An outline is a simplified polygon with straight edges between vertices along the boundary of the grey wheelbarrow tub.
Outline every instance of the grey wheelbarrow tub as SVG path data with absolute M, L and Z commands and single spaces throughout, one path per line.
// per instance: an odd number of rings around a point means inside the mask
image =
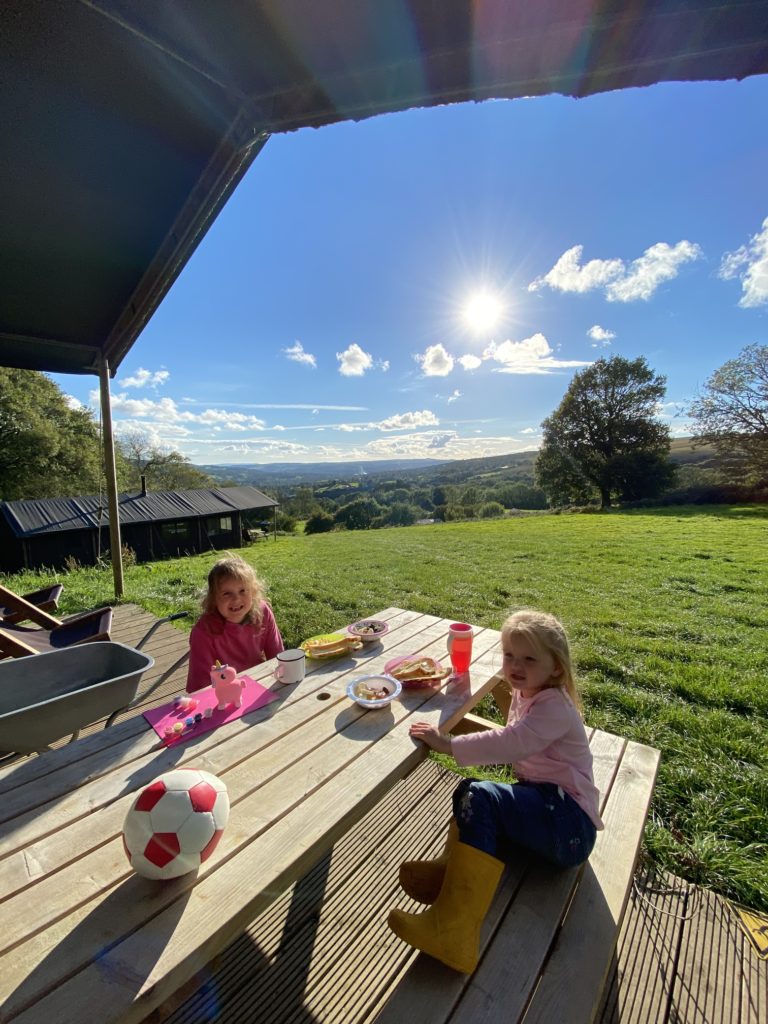
M 53 742 L 71 733 L 74 739 L 80 729 L 104 717 L 112 718 L 135 699 L 142 674 L 154 665 L 154 658 L 116 641 L 88 643 L 29 657 L 0 661 L 0 753 L 29 753 L 43 751 Z

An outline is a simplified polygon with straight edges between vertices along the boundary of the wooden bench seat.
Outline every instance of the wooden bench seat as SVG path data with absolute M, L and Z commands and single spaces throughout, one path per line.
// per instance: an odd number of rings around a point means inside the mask
M 389 907 L 417 907 L 397 886 L 397 868 L 403 859 L 432 856 L 441 849 L 450 813 L 450 797 L 459 777 L 430 761 L 423 762 L 335 846 L 332 853 L 274 903 L 184 992 L 148 1018 L 145 1024 L 200 1024 L 204 1021 L 230 1022 L 374 1024 L 406 1024 L 411 1021 L 459 1024 L 500 1021 L 592 1021 L 616 946 L 658 765 L 658 751 L 596 730 L 590 737 L 606 826 L 586 867 L 562 872 L 522 857 L 506 871 L 483 930 L 483 958 L 474 976 L 463 976 L 410 949 L 390 932 L 385 923 Z

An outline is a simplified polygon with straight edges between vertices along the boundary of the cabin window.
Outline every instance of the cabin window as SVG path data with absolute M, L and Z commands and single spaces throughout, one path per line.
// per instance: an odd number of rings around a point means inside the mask
M 190 539 L 190 527 L 188 521 L 175 521 L 171 522 L 165 522 L 160 524 L 160 531 L 163 539 L 170 542 L 178 542 Z

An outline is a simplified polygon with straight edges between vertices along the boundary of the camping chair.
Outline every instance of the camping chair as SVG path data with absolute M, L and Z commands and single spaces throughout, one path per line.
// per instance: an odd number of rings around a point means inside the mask
M 62 584 L 58 583 L 24 594 L 20 597 L 5 587 L 0 588 L 0 625 L 11 623 L 17 623 L 29 618 L 29 614 L 24 605 L 32 605 L 37 609 L 44 612 L 55 611 L 64 588 Z M 11 594 L 11 601 L 7 596 Z
M 49 616 L 55 624 L 52 628 L 33 628 L 4 622 L 0 628 L 0 656 L 17 658 L 60 649 L 84 643 L 96 641 L 109 641 L 112 622 L 112 609 L 107 607 L 57 620 Z

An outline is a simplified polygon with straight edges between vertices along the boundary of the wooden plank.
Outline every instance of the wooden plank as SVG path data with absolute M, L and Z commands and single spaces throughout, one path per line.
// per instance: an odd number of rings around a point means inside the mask
M 741 1024 L 764 1024 L 766 1017 L 758 1005 L 760 985 L 750 985 L 747 980 L 752 972 L 744 935 L 726 904 L 719 897 L 705 889 L 700 889 L 701 911 L 686 925 L 689 933 L 681 951 L 671 1009 L 671 1017 L 682 1024 L 704 1021 L 737 1021 Z M 753 991 L 758 997 L 743 998 Z M 766 975 L 763 971 L 763 993 Z
M 596 1018 L 597 1024 L 646 1024 L 650 1021 L 665 1021 L 670 1003 L 685 920 L 696 911 L 695 889 L 683 880 L 668 873 L 657 873 L 644 868 L 636 876 L 622 927 L 616 959 L 613 963 Z
M 426 760 L 392 791 L 392 798 L 379 804 L 335 846 L 331 854 L 249 926 L 245 933 L 229 947 L 212 969 L 195 981 L 202 987 L 172 1011 L 166 1006 L 149 1016 L 143 1024 L 197 1024 L 215 1019 L 222 1024 L 259 1018 L 268 1006 L 270 1024 L 288 1024 L 290 1020 L 357 1021 L 363 1013 L 362 1007 L 376 994 L 376 974 L 370 986 L 360 982 L 372 965 L 379 969 L 378 936 L 385 928 L 386 909 L 399 862 L 412 853 L 414 836 L 427 836 L 426 856 L 438 851 L 444 839 L 445 807 L 459 777 Z
M 768 960 L 760 959 L 750 942 L 742 936 L 741 956 L 743 967 L 741 993 L 741 1010 L 745 1024 L 763 1024 L 768 1018 Z
M 34 836 L 46 834 L 56 827 L 54 822 L 42 817 L 40 787 L 27 784 L 38 778 L 42 769 L 40 762 L 50 770 L 49 785 L 42 793 L 55 802 L 58 810 L 70 823 L 79 801 L 86 803 L 90 814 L 100 805 L 91 793 L 77 794 L 75 789 L 91 782 L 99 775 L 126 769 L 131 760 L 146 756 L 159 742 L 144 722 L 140 733 L 134 724 L 125 723 L 112 728 L 101 737 L 80 742 L 68 750 L 57 750 L 7 770 L 2 778 L 4 791 L 14 794 L 6 804 L 0 803 L 0 822 L 15 816 L 15 831 L 20 830 L 21 816 L 28 810 L 34 831 L 19 838 L 18 843 L 29 843 Z M 329 668 L 328 663 L 310 663 L 305 681 L 295 688 L 281 688 L 279 701 L 256 713 L 205 736 L 198 742 L 174 749 L 177 758 L 179 749 L 197 756 L 234 735 L 272 716 L 279 710 L 316 694 L 322 687 Z M 381 671 L 388 657 L 404 647 L 411 649 L 416 645 L 436 644 L 439 633 L 438 619 L 420 615 L 417 620 L 412 619 L 394 632 L 391 646 L 378 655 L 369 655 L 368 665 L 371 671 Z M 251 671 L 252 676 L 268 687 L 274 682 L 271 676 L 273 662 Z M 335 673 L 344 665 L 348 673 L 360 672 L 361 668 L 353 658 L 334 661 Z M 98 764 L 88 761 L 88 770 L 84 772 L 85 757 L 77 758 L 78 753 L 90 756 L 92 751 L 98 755 Z M 105 753 L 107 746 L 123 745 L 128 736 L 132 743 L 119 751 Z M 124 785 L 122 777 L 114 783 L 115 792 L 122 792 Z M 59 806 L 62 798 L 72 798 L 65 810 Z
M 424 757 L 402 727 L 388 733 L 388 725 L 379 713 L 360 717 L 358 707 L 346 705 L 331 739 L 307 755 L 304 741 L 300 776 L 291 776 L 289 785 L 279 776 L 262 786 L 263 770 L 253 771 L 254 790 L 247 794 L 241 820 L 230 821 L 226 858 L 216 855 L 204 866 L 191 893 L 182 879 L 148 895 L 144 881 L 132 877 L 99 893 L 97 902 L 90 901 L 17 947 L 7 958 L 9 1005 L 16 1013 L 40 991 L 53 993 L 20 1019 L 39 1019 L 54 1011 L 58 1020 L 77 1019 L 85 999 L 97 1019 L 112 1020 L 129 1006 L 127 1019 L 134 1020 L 203 965 L 256 912 L 272 900 L 291 878 L 303 871 L 388 788 L 397 777 Z M 482 681 L 468 698 L 467 683 L 429 695 L 412 690 L 395 711 L 400 722 L 416 711 L 449 727 L 462 715 L 466 699 L 479 699 L 490 686 L 490 678 L 480 670 Z M 132 927 L 131 918 L 149 922 L 111 949 L 104 949 L 104 928 L 113 933 L 115 906 L 120 907 L 122 932 Z M 337 777 L 340 765 L 353 756 L 355 787 L 350 787 L 347 774 Z M 114 978 L 108 992 L 95 983 L 105 970 Z M 338 692 L 344 683 L 330 678 L 326 690 Z M 243 874 L 258 881 L 244 888 L 239 881 Z M 285 737 L 281 737 L 280 755 L 288 758 Z M 260 831 L 274 820 L 278 822 L 261 836 Z M 92 956 L 97 956 L 98 965 L 86 966 Z
M 314 703 L 310 713 L 304 704 L 298 712 L 294 706 L 300 701 L 313 700 L 324 688 L 329 665 L 321 663 L 312 666 L 304 681 L 296 687 L 281 687 L 281 699 L 249 715 L 183 746 L 166 749 L 148 728 L 137 734 L 131 725 L 124 728 L 129 738 L 116 747 L 113 743 L 107 751 L 100 751 L 98 741 L 94 741 L 96 752 L 84 763 L 73 763 L 53 776 L 44 790 L 33 784 L 15 786 L 0 809 L 0 821 L 13 819 L 12 831 L 6 826 L 0 826 L 0 834 L 3 838 L 3 856 L 43 838 L 63 826 L 74 827 L 79 820 L 106 806 L 125 792 L 124 776 L 132 762 L 141 760 L 154 750 L 158 752 L 148 767 L 135 768 L 132 789 L 149 781 L 163 770 L 193 761 L 197 764 L 205 757 L 211 771 L 226 771 L 228 762 L 218 764 L 210 751 L 222 744 L 236 742 L 249 744 L 271 742 L 283 731 L 322 713 L 330 714 L 336 705 L 347 706 L 344 682 L 337 680 L 334 700 L 322 704 Z M 439 620 L 424 616 L 416 624 L 410 623 L 398 633 L 400 644 L 410 650 L 418 642 L 424 651 L 432 651 L 441 635 Z M 370 671 L 381 671 L 388 657 L 399 648 L 395 646 L 368 660 Z M 335 661 L 336 673 L 345 665 L 345 676 L 361 671 L 352 658 Z M 272 682 L 270 662 L 251 673 L 269 686 Z M 419 703 L 431 690 L 417 690 L 405 695 L 404 702 Z M 244 740 L 240 734 L 248 732 L 255 723 L 259 723 L 259 737 Z M 477 647 L 479 658 L 490 641 L 480 638 Z M 41 796 L 50 797 L 49 805 L 40 804 Z M 88 835 L 80 834 L 80 843 L 87 843 Z M 59 759 L 59 751 L 44 756 Z M 267 727 L 265 723 L 280 716 Z M 77 849 L 88 848 L 72 844 Z
M 658 750 L 631 741 L 627 746 L 604 815 L 605 829 L 600 832 L 543 975 L 525 1015 L 526 1024 L 542 1024 L 553 1020 L 592 1021 L 601 994 L 611 957 L 615 949 L 655 782 L 660 755 Z
M 451 970 L 428 956 L 420 955 L 377 1018 L 375 1024 L 398 1024 L 404 1020 L 417 1020 L 422 1024 L 440 1024 L 449 1018 L 455 1007 L 461 1003 L 461 1020 L 482 1020 L 487 1010 L 485 994 L 494 992 L 498 1007 L 505 1007 L 505 1020 L 516 1021 L 523 1011 L 578 878 L 579 870 L 559 871 L 541 864 L 531 864 L 523 855 L 505 875 L 484 923 L 481 939 L 482 960 L 472 978 Z M 596 730 L 591 737 L 595 782 L 601 792 L 601 807 L 608 798 L 627 741 Z M 471 984 L 475 990 L 466 1004 L 462 997 Z

